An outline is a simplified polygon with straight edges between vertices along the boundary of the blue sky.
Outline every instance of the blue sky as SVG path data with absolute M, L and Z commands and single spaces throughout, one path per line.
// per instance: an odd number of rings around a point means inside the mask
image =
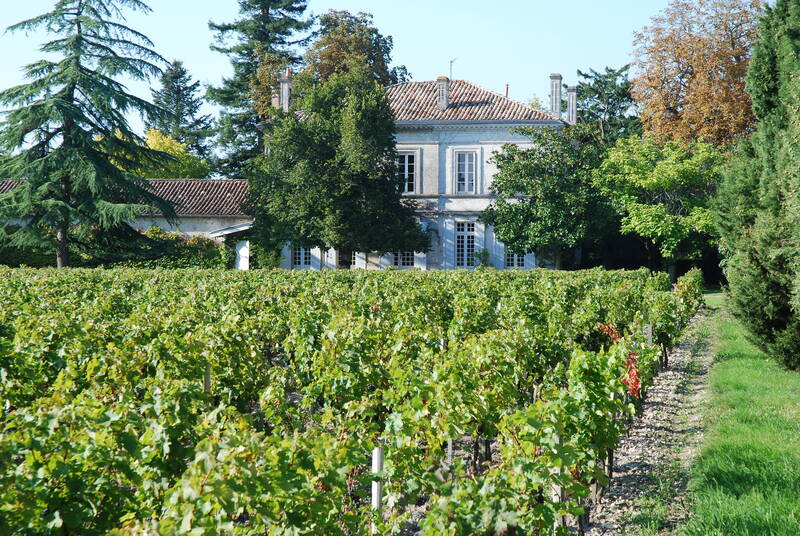
M 331 8 L 372 12 L 378 29 L 394 38 L 394 61 L 408 67 L 414 79 L 425 80 L 449 74 L 449 61 L 455 58 L 453 78 L 468 79 L 485 88 L 500 92 L 509 84 L 511 97 L 525 102 L 535 95 L 546 101 L 549 73 L 561 71 L 567 84 L 576 83 L 576 69 L 616 67 L 629 63 L 634 32 L 648 24 L 650 18 L 667 5 L 668 0 L 498 0 L 493 2 L 471 0 L 309 0 L 310 13 L 320 14 Z M 237 16 L 237 0 L 149 0 L 154 12 L 147 16 L 132 14 L 127 22 L 153 39 L 157 51 L 168 59 L 183 59 L 193 77 L 207 84 L 215 84 L 231 71 L 225 56 L 208 50 L 212 37 L 207 21 L 228 22 Z M 37 48 L 45 38 L 39 34 L 0 34 L 0 89 L 22 82 L 20 67 L 40 57 Z M 44 12 L 53 5 L 53 0 L 0 0 L 3 4 L 0 25 L 4 28 L 18 21 Z M 131 84 L 130 88 L 138 95 L 149 96 L 148 84 Z

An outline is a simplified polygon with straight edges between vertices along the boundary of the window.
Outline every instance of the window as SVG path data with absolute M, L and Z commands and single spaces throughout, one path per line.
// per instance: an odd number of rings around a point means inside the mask
M 477 152 L 455 152 L 456 162 L 456 193 L 476 193 L 477 161 Z
M 416 173 L 416 155 L 413 153 L 399 153 L 397 161 L 398 171 L 398 175 L 402 182 L 402 193 L 415 193 Z
M 456 267 L 471 267 L 475 266 L 475 224 L 468 222 L 456 222 L 456 239 L 455 243 L 456 253 Z
M 505 257 L 505 268 L 524 268 L 525 264 L 525 254 L 517 254 L 506 252 Z
M 395 252 L 393 255 L 393 265 L 397 267 L 414 267 L 415 263 L 414 252 Z
M 293 267 L 311 267 L 311 250 L 308 248 L 293 248 Z

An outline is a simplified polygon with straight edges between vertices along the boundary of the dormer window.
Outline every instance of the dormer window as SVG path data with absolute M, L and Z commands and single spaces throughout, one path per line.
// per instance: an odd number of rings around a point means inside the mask
M 456 152 L 456 193 L 463 194 L 472 194 L 476 193 L 477 162 L 477 153 L 473 151 Z
M 399 153 L 397 158 L 398 176 L 400 180 L 402 193 L 416 193 L 416 153 Z

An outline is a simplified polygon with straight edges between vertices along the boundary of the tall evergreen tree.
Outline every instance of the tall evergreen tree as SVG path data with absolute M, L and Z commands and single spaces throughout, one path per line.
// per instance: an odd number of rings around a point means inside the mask
M 296 36 L 310 27 L 313 21 L 303 18 L 306 7 L 306 0 L 239 0 L 240 18 L 230 23 L 219 24 L 211 22 L 209 26 L 216 34 L 216 43 L 211 49 L 229 56 L 233 67 L 233 76 L 225 79 L 220 87 L 209 89 L 207 97 L 223 107 L 218 133 L 220 145 L 226 149 L 226 154 L 221 163 L 221 172 L 232 177 L 242 177 L 249 164 L 263 151 L 262 121 L 253 104 L 251 88 L 262 56 L 267 52 L 285 58 L 289 64 L 299 61 L 291 48 L 306 41 Z
M 163 73 L 160 79 L 161 89 L 152 91 L 154 104 L 169 112 L 169 115 L 163 115 L 147 122 L 148 128 L 156 129 L 187 146 L 192 153 L 202 158 L 209 158 L 209 151 L 207 139 L 212 135 L 212 123 L 209 115 L 200 115 L 200 109 L 204 101 L 198 96 L 200 81 L 193 81 L 187 70 L 181 61 L 175 59 Z
M 800 368 L 800 233 L 800 125 L 800 0 L 778 0 L 773 7 L 768 8 L 759 28 L 761 38 L 754 50 L 747 77 L 747 88 L 751 98 L 757 123 L 756 132 L 739 146 L 723 177 L 716 203 L 721 249 L 727 259 L 726 272 L 735 313 L 743 322 L 763 349 L 789 367 Z
M 23 247 L 55 245 L 58 267 L 68 266 L 68 242 L 96 231 L 106 234 L 129 229 L 125 223 L 152 206 L 172 219 L 175 213 L 169 203 L 148 192 L 146 180 L 117 168 L 110 155 L 126 169 L 138 169 L 161 161 L 166 155 L 143 146 L 140 138 L 129 127 L 126 114 L 136 112 L 153 117 L 161 113 L 160 109 L 128 92 L 114 77 L 122 75 L 138 80 L 146 80 L 161 73 L 157 63 L 163 62 L 147 38 L 124 24 L 123 9 L 150 12 L 148 6 L 139 0 L 58 0 L 49 12 L 11 26 L 9 31 L 31 31 L 42 27 L 55 37 L 39 49 L 56 59 L 43 59 L 26 67 L 26 76 L 30 82 L 0 92 L 0 105 L 6 109 L 0 131 L 0 148 L 12 156 L 0 162 L 0 176 L 21 179 L 21 185 L 0 197 L 0 228 L 4 229 L 10 221 L 24 221 L 26 225 L 10 237 L 12 244 Z
M 610 147 L 620 138 L 641 134 L 641 125 L 635 109 L 635 102 L 631 93 L 633 83 L 628 79 L 629 64 L 618 69 L 606 67 L 604 72 L 598 72 L 591 68 L 588 72 L 577 71 L 578 76 L 582 79 L 577 85 L 578 115 L 578 121 L 582 123 L 588 123 L 596 126 L 598 131 L 598 140 L 606 147 Z

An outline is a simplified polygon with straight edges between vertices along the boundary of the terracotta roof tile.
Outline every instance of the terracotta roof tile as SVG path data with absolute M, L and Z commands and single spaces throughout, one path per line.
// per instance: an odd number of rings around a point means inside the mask
M 406 82 L 390 86 L 387 92 L 396 121 L 555 121 L 553 117 L 546 113 L 493 92 L 482 88 L 470 82 L 462 80 L 451 80 L 449 90 L 450 104 L 446 110 L 440 110 L 437 104 L 437 81 Z
M 245 216 L 241 206 L 246 198 L 248 190 L 247 180 L 240 179 L 151 179 L 152 191 L 157 195 L 173 203 L 178 216 L 198 215 L 217 216 Z M 7 180 L 0 180 L 0 194 L 10 191 L 17 185 L 19 181 Z
M 152 191 L 157 195 L 173 203 L 178 216 L 194 215 L 245 216 L 241 206 L 246 198 L 248 190 L 247 180 L 241 179 L 151 179 Z

